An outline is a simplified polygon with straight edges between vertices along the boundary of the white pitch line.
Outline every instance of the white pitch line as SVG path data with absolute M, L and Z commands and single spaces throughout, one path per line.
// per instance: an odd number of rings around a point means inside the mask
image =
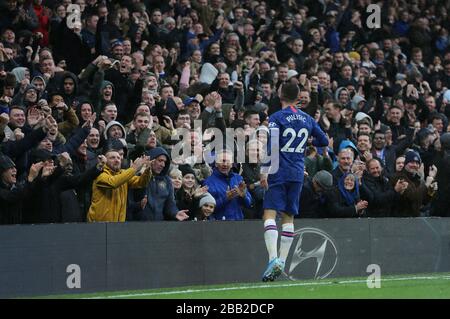
M 199 289 L 191 289 L 174 291 L 160 292 L 149 293 L 127 294 L 117 295 L 98 297 L 87 297 L 81 299 L 108 299 L 133 297 L 156 296 L 170 295 L 190 293 L 211 292 L 241 290 L 257 289 L 262 288 L 280 288 L 285 287 L 308 286 L 314 286 L 336 284 L 364 283 L 368 280 L 345 280 L 343 281 L 336 281 L 299 283 L 285 284 L 280 284 L 260 285 L 252 286 L 230 287 L 217 288 Z M 441 279 L 450 280 L 450 276 L 415 276 L 413 277 L 407 277 L 393 278 L 381 279 L 381 282 L 392 281 L 421 280 L 428 280 Z

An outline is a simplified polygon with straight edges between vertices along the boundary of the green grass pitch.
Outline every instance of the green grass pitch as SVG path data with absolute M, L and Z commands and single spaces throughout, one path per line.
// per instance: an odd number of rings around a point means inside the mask
M 442 298 L 446 299 L 450 298 L 450 273 L 435 273 L 429 274 L 386 276 L 382 276 L 379 288 L 368 288 L 367 278 L 329 278 L 320 280 L 296 281 L 284 280 L 266 283 L 250 283 L 209 286 L 197 286 L 135 291 L 106 292 L 86 294 L 75 294 L 48 296 L 37 298 L 82 298 L 95 299 L 112 298 L 125 299 L 129 298 L 148 299 L 266 299 L 308 299 L 312 298 L 317 299 L 359 299 L 398 298 L 402 299 L 415 298 Z

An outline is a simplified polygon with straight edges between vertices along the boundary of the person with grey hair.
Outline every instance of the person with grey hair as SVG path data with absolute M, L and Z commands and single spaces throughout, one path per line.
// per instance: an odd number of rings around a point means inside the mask
M 240 220 L 244 219 L 244 215 L 241 206 L 251 207 L 253 200 L 251 195 L 247 188 L 247 186 L 242 177 L 242 176 L 232 171 L 233 153 L 227 149 L 223 149 L 216 153 L 215 164 L 212 175 L 205 180 L 204 185 L 208 187 L 208 192 L 216 199 L 217 205 L 213 217 L 218 220 Z
M 346 173 L 350 172 L 351 169 L 355 159 L 354 152 L 351 148 L 347 147 L 346 147 L 339 150 L 338 157 L 338 165 L 331 173 L 333 176 L 333 180 L 335 185 L 337 185 L 338 180 Z

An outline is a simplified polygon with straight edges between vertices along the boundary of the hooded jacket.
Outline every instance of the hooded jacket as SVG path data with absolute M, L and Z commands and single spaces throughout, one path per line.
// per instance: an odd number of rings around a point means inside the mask
M 39 79 L 40 80 L 44 83 L 44 85 L 43 90 L 39 92 L 39 99 L 43 99 L 41 98 L 47 99 L 47 93 L 46 89 L 47 87 L 47 83 L 46 79 L 43 76 L 37 75 L 33 77 L 31 81 L 31 84 L 36 87 L 35 81 Z
M 337 101 L 339 101 L 339 96 L 341 92 L 341 91 L 346 90 L 349 95 L 350 98 L 350 93 L 349 93 L 347 88 L 345 87 L 340 87 L 336 90 L 334 98 Z M 351 103 L 351 101 L 350 99 L 348 103 Z M 344 107 L 346 106 L 345 104 Z
M 115 125 L 119 126 L 122 129 L 123 135 L 121 138 L 126 139 L 126 132 L 125 128 L 120 122 L 116 121 L 110 121 L 106 126 L 104 133 L 104 139 L 107 140 L 109 139 L 108 134 L 109 129 L 113 126 Z
M 148 182 L 151 176 L 150 169 L 146 169 L 144 173 L 140 176 L 135 176 L 136 172 L 135 168 L 122 169 L 117 172 L 112 171 L 108 166 L 105 166 L 102 173 L 94 180 L 92 188 L 92 201 L 87 218 L 88 222 L 124 222 L 126 219 L 126 212 L 128 192 L 128 188 L 143 188 Z
M 248 190 L 245 197 L 246 198 L 236 197 L 231 200 L 227 200 L 226 194 L 227 190 L 237 187 L 243 180 L 242 176 L 231 171 L 227 176 L 223 174 L 216 168 L 214 168 L 212 175 L 207 178 L 204 183 L 208 188 L 208 192 L 215 198 L 217 205 L 213 215 L 215 219 L 220 220 L 224 219 L 227 220 L 242 220 L 244 217 L 241 205 L 244 205 L 249 208 L 252 204 L 253 199 Z
M 11 105 L 19 105 L 24 108 L 27 109 L 32 106 L 37 104 L 38 99 L 39 101 L 40 96 L 39 92 L 34 85 L 28 84 L 30 85 L 27 85 L 23 93 L 19 90 L 17 94 L 14 97 L 11 102 Z M 37 97 L 35 102 L 29 102 L 25 101 L 25 99 L 26 95 L 29 90 L 35 90 L 36 92 Z
M 112 89 L 111 102 L 115 102 L 115 89 L 114 84 L 109 81 L 101 80 L 105 77 L 103 71 L 97 71 L 97 72 L 94 77 L 94 82 L 99 81 L 100 83 L 95 86 L 95 83 L 91 94 L 90 97 L 91 98 L 94 109 L 97 114 L 101 114 L 101 111 L 106 103 L 103 98 L 103 91 L 106 87 L 106 86 L 110 85 Z
M 60 92 L 62 92 L 63 97 L 66 104 L 70 107 L 77 104 L 76 102 L 78 93 L 78 85 L 79 87 L 78 81 L 78 77 L 74 74 L 71 72 L 66 71 L 63 76 L 62 79 L 60 86 Z M 73 92 L 69 95 L 65 93 L 64 88 L 64 80 L 68 78 L 69 78 L 73 80 L 74 84 Z
M 364 109 L 364 105 L 361 109 L 359 106 L 359 103 L 363 101 L 367 103 L 367 101 L 364 97 L 359 95 L 356 95 L 352 98 L 351 103 L 351 107 L 354 111 L 355 112 L 361 112 L 362 109 Z M 371 121 L 373 120 L 371 119 L 370 119 Z M 371 126 L 373 126 L 372 124 Z
M 175 216 L 178 211 L 178 207 L 176 205 L 173 186 L 170 178 L 168 174 L 170 166 L 170 155 L 161 147 L 157 147 L 147 152 L 152 160 L 162 155 L 166 156 L 167 160 L 166 165 L 159 175 L 153 174 L 145 190 L 140 190 L 135 192 L 134 200 L 139 201 L 146 195 L 148 199 L 146 206 L 141 210 L 133 212 L 133 220 L 150 220 L 155 221 L 170 220 L 174 220 Z M 191 211 L 187 213 L 190 215 Z

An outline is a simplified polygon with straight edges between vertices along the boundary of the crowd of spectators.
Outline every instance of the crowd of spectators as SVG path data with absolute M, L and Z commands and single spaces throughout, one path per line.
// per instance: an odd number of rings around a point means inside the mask
M 446 0 L 395 0 L 389 1 L 353 0 L 143 0 L 46 0 L 2 0 L 0 6 L 0 224 L 152 220 L 236 220 L 260 218 L 265 189 L 259 183 L 261 152 L 266 149 L 269 117 L 281 108 L 279 89 L 284 82 L 296 83 L 300 88 L 297 107 L 313 117 L 327 134 L 330 146 L 318 149 L 307 140 L 305 160 L 305 182 L 300 199 L 300 217 L 311 218 L 349 217 L 409 217 L 450 215 L 450 81 L 450 2 Z M 212 132 L 217 128 L 226 135 L 234 129 L 232 148 L 214 153 L 206 152 L 216 137 Z M 180 133 L 188 130 L 192 154 L 179 156 L 175 151 Z M 379 5 L 381 26 L 366 23 L 373 13 L 365 10 L 371 4 Z M 214 156 L 214 162 L 207 161 L 207 156 Z M 249 162 L 250 156 L 260 161 Z

